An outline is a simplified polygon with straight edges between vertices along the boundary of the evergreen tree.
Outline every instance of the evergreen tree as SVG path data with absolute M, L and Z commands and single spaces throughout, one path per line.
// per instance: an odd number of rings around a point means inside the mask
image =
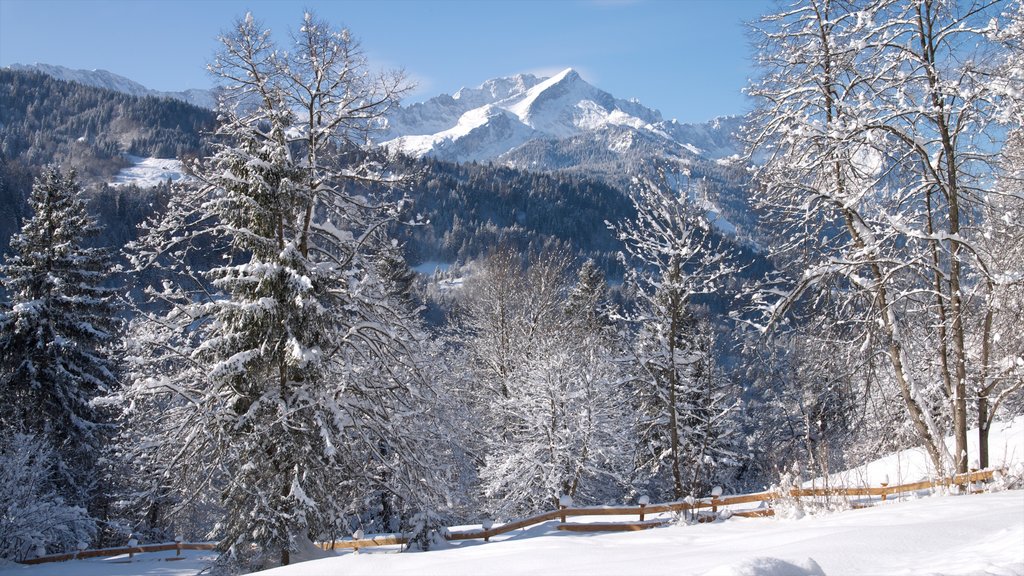
M 118 385 L 110 350 L 118 325 L 112 290 L 104 285 L 112 270 L 107 251 L 85 246 L 86 239 L 98 231 L 86 210 L 74 172 L 64 173 L 52 166 L 45 168 L 33 186 L 30 203 L 33 213 L 11 242 L 12 254 L 0 268 L 0 282 L 9 299 L 0 310 L 0 423 L 4 428 L 37 435 L 51 447 L 57 461 L 54 466 L 64 498 L 72 505 L 87 505 L 96 492 L 96 458 L 108 429 L 105 416 L 93 400 L 112 391 Z
M 22 561 L 34 557 L 40 549 L 48 553 L 76 550 L 78 543 L 91 541 L 96 534 L 96 523 L 84 508 L 68 505 L 59 493 L 59 482 L 55 482 L 53 470 L 59 459 L 45 440 L 36 436 L 16 433 L 5 427 L 0 429 L 0 558 L 16 561 Z
M 442 505 L 443 482 L 427 415 L 434 401 L 422 378 L 421 332 L 407 305 L 398 301 L 398 278 L 381 276 L 395 265 L 378 259 L 390 246 L 380 233 L 397 217 L 398 206 L 374 204 L 343 189 L 346 181 L 386 182 L 386 168 L 355 148 L 401 95 L 401 77 L 364 75 L 365 60 L 347 30 L 334 31 L 308 14 L 297 34 L 298 50 L 283 54 L 250 15 L 238 22 L 211 68 L 227 82 L 221 104 L 223 143 L 214 155 L 195 167 L 200 186 L 176 194 L 166 216 L 153 223 L 134 255 L 136 265 L 165 268 L 170 280 L 148 291 L 153 303 L 166 305 L 138 322 L 130 399 L 137 404 L 133 418 L 157 421 L 156 441 L 135 446 L 136 456 L 155 443 L 146 464 L 161 473 L 185 504 L 196 489 L 219 493 L 225 516 L 214 530 L 229 560 L 245 554 L 255 543 L 263 562 L 277 554 L 284 565 L 301 540 L 325 534 L 343 524 L 343 516 L 364 514 L 381 490 L 395 496 L 404 521 Z M 195 272 L 188 264 L 192 253 L 210 246 L 223 251 L 227 262 L 207 272 Z

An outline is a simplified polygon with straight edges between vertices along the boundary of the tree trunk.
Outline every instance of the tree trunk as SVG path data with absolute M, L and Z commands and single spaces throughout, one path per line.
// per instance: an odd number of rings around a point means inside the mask
M 925 69 L 928 80 L 933 110 L 932 120 L 940 137 L 944 156 L 946 181 L 944 186 L 948 207 L 950 243 L 950 272 L 948 281 L 950 290 L 951 335 L 953 344 L 955 377 L 952 404 L 955 447 L 954 461 L 956 473 L 968 472 L 966 385 L 967 378 L 963 300 L 961 284 L 962 267 L 960 260 L 961 246 L 957 239 L 960 233 L 959 184 L 958 180 L 957 151 L 953 144 L 953 139 L 940 83 L 936 70 L 936 38 L 941 32 L 934 30 L 935 7 L 930 1 L 917 5 L 917 22 L 920 39 L 921 58 L 926 64 Z M 935 182 L 942 187 L 943 182 Z
M 990 423 L 989 425 L 989 404 L 987 395 L 979 395 L 977 406 L 978 406 L 978 435 L 979 443 L 978 460 L 980 469 L 986 469 L 989 465 L 989 448 L 988 444 Z
M 674 498 L 678 500 L 683 497 L 683 488 L 680 455 L 680 444 L 678 426 L 677 401 L 676 394 L 678 382 L 678 375 L 676 363 L 676 334 L 679 329 L 682 303 L 680 297 L 673 290 L 670 294 L 669 301 L 671 318 L 670 323 L 670 330 L 668 335 L 669 351 L 669 408 L 671 453 L 674 488 Z M 680 271 L 678 261 L 674 260 L 672 264 L 671 273 L 672 281 L 678 281 Z

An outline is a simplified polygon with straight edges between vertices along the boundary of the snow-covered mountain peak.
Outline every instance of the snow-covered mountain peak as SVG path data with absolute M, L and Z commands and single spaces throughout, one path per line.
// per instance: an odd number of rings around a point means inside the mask
M 383 144 L 415 156 L 428 155 L 451 161 L 501 161 L 517 166 L 528 165 L 532 169 L 555 169 L 588 162 L 613 162 L 608 153 L 619 159 L 652 156 L 680 158 L 704 155 L 713 158 L 734 153 L 736 148 L 730 123 L 687 125 L 664 121 L 659 111 L 644 106 L 636 99 L 619 99 L 587 82 L 576 69 L 569 67 L 546 79 L 525 73 L 488 80 L 475 88 L 462 88 L 452 96 L 443 94 L 429 100 L 400 108 L 388 118 Z
M 622 126 L 640 130 L 654 130 L 652 125 L 662 121 L 660 113 L 646 107 L 634 100 L 620 100 L 588 83 L 576 69 L 569 67 L 550 77 L 539 78 L 531 74 L 522 74 L 485 81 L 478 88 L 462 88 L 453 96 L 443 95 L 400 109 L 388 119 L 388 128 L 385 145 L 399 148 L 412 155 L 432 155 L 456 161 L 496 159 L 531 140 L 540 139 L 564 139 L 609 126 Z M 477 148 L 485 143 L 486 149 Z

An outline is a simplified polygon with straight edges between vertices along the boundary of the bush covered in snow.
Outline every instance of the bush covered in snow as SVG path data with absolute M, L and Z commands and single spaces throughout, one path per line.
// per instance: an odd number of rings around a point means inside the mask
M 2 431 L 0 435 L 0 559 L 23 560 L 44 553 L 75 549 L 79 542 L 89 542 L 95 534 L 96 524 L 83 508 L 67 505 L 57 493 L 52 480 L 54 453 L 40 438 L 30 435 Z

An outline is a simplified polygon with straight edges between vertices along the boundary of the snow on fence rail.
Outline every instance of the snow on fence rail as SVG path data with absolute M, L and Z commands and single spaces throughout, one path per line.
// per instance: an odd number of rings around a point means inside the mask
M 786 494 L 777 490 L 730 496 L 715 496 L 667 503 L 630 506 L 564 507 L 500 525 L 483 527 L 478 530 L 447 533 L 444 537 L 450 541 L 481 539 L 487 541 L 492 537 L 557 519 L 561 521 L 561 526 L 570 531 L 630 531 L 656 527 L 665 524 L 665 520 L 644 520 L 645 515 L 680 512 L 694 512 L 710 508 L 713 514 L 721 507 L 757 503 L 768 504 L 786 498 L 826 497 L 833 496 L 858 497 L 879 497 L 883 500 L 892 495 L 955 485 L 962 486 L 993 479 L 1000 469 L 988 469 L 944 478 L 891 486 L 885 484 L 873 487 L 793 488 Z M 217 546 L 213 543 L 191 543 L 176 542 L 169 543 L 89 550 L 40 557 L 23 561 L 24 565 L 118 555 L 176 550 L 179 557 L 181 550 L 213 550 Z M 380 535 L 368 538 L 337 540 L 318 544 L 323 550 L 351 549 L 408 544 L 408 539 L 400 535 Z M 566 524 L 567 517 L 592 516 L 626 516 L 637 515 L 640 521 L 622 521 L 581 524 Z M 772 508 L 758 508 L 731 512 L 733 517 L 761 517 L 774 515 Z
M 20 561 L 23 564 L 37 564 L 51 562 L 58 562 L 67 560 L 117 556 L 126 554 L 130 557 L 138 553 L 157 552 L 175 550 L 179 558 L 182 550 L 213 550 L 217 547 L 216 543 L 197 543 L 173 542 L 166 543 L 130 546 L 123 547 L 83 550 L 71 553 L 48 555 Z

